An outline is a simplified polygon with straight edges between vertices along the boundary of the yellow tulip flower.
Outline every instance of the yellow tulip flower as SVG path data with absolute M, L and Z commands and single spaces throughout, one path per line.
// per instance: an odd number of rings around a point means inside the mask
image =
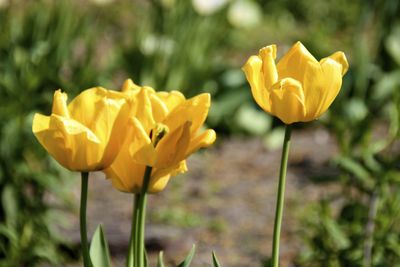
M 64 167 L 73 171 L 87 172 L 92 171 L 101 170 L 109 166 L 115 158 L 122 144 L 124 134 L 123 130 L 128 120 L 130 112 L 130 105 L 127 97 L 120 92 L 112 91 L 99 87 L 84 90 L 83 92 L 67 105 L 67 94 L 57 90 L 54 94 L 52 112 L 51 116 L 46 116 L 39 114 L 35 114 L 32 126 L 32 131 L 42 146 Z
M 276 116 L 286 124 L 302 121 L 303 122 L 311 121 L 318 118 L 327 110 L 338 94 L 342 83 L 342 76 L 348 71 L 348 62 L 343 52 L 337 52 L 328 57 L 322 59 L 318 62 L 300 42 L 297 42 L 280 60 L 277 65 L 275 62 L 277 49 L 275 44 L 263 48 L 259 51 L 259 55 L 251 56 L 243 67 L 247 79 L 250 84 L 253 96 L 258 105 L 265 111 Z
M 210 95 L 205 93 L 187 100 L 179 91 L 165 92 L 155 92 L 151 87 L 139 87 L 130 80 L 126 80 L 121 91 L 133 99 L 133 106 L 130 120 L 126 128 L 127 137 L 120 152 L 111 166 L 104 171 L 107 177 L 111 179 L 114 187 L 124 192 L 139 193 L 142 187 L 144 173 L 146 166 L 152 167 L 152 172 L 148 192 L 155 193 L 164 189 L 171 176 L 187 171 L 185 159 L 200 148 L 209 146 L 216 140 L 216 131 L 209 129 L 201 132 L 200 129 L 206 119 L 210 105 Z

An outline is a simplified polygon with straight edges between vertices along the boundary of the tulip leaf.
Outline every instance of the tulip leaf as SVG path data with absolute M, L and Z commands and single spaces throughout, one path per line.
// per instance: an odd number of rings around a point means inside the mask
M 148 265 L 148 258 L 146 250 L 144 250 L 144 267 L 147 267 Z
M 92 261 L 93 267 L 109 267 L 111 266 L 110 261 L 110 256 L 108 244 L 104 233 L 102 225 L 100 224 L 97 228 L 92 239 L 92 241 L 90 247 L 90 256 Z
M 221 267 L 220 263 L 219 262 L 214 251 L 212 252 L 213 266 L 214 267 Z
M 158 257 L 157 267 L 165 267 L 163 260 L 163 251 L 160 251 Z
M 195 245 L 193 245 L 192 248 L 187 256 L 184 261 L 177 266 L 178 267 L 189 267 L 195 253 Z

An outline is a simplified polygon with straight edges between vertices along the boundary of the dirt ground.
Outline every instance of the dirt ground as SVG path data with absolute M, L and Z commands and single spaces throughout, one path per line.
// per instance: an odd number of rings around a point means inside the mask
M 211 266 L 211 252 L 215 251 L 222 265 L 232 267 L 261 266 L 261 261 L 271 253 L 272 235 L 279 167 L 281 151 L 268 149 L 259 138 L 234 139 L 220 139 L 214 147 L 191 156 L 188 161 L 189 170 L 187 174 L 174 177 L 170 182 L 165 191 L 149 197 L 149 201 L 146 234 L 146 243 L 151 263 L 156 259 L 158 251 L 163 250 L 167 267 L 179 263 L 189 251 L 192 244 L 196 244 L 196 253 L 191 266 Z M 313 175 L 326 171 L 326 163 L 337 151 L 335 143 L 326 131 L 319 129 L 293 130 L 288 170 L 281 244 L 281 267 L 292 266 L 290 262 L 302 246 L 299 234 L 298 215 L 307 204 L 323 196 L 327 191 L 327 185 L 319 186 L 311 183 L 308 178 Z M 123 266 L 130 233 L 132 202 L 132 195 L 119 192 L 111 187 L 111 183 L 103 178 L 101 173 L 91 174 L 89 191 L 88 212 L 89 233 L 92 234 L 97 224 L 102 223 L 109 241 L 114 266 Z M 61 231 L 72 243 L 79 243 L 78 211 L 66 215 L 69 223 L 63 226 Z M 75 184 L 76 203 L 79 203 L 79 183 Z M 336 190 L 332 184 L 328 191 Z M 76 263 L 68 266 L 80 266 Z

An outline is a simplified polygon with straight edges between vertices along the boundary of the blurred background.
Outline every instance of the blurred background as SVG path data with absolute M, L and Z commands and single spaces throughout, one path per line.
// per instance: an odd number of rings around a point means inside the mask
M 51 159 L 30 132 L 34 112 L 50 114 L 53 91 L 61 87 L 72 98 L 82 90 L 98 85 L 117 90 L 126 78 L 131 78 L 138 84 L 151 86 L 159 90 L 180 90 L 188 97 L 204 92 L 210 92 L 213 102 L 206 125 L 218 131 L 218 142 L 213 148 L 193 156 L 189 161 L 189 173 L 173 178 L 164 192 L 150 197 L 146 242 L 151 260 L 162 249 L 170 265 L 179 262 L 195 242 L 198 246 L 193 266 L 211 266 L 211 251 L 215 250 L 223 266 L 269 266 L 278 169 L 283 132 L 282 123 L 260 110 L 253 101 L 249 87 L 240 68 L 250 55 L 257 54 L 259 48 L 274 43 L 278 45 L 278 58 L 299 39 L 318 60 L 339 50 L 344 51 L 351 65 L 340 93 L 327 114 L 315 122 L 295 125 L 291 152 L 281 246 L 282 266 L 317 267 L 356 266 L 400 266 L 400 145 L 399 141 L 400 101 L 400 6 L 399 0 L 300 0 L 296 1 L 282 0 L 90 0 L 0 0 L 0 266 L 79 266 L 80 252 L 77 220 L 80 183 L 75 174 L 65 170 Z M 89 223 L 90 235 L 98 223 L 104 222 L 115 266 L 122 266 L 129 239 L 132 196 L 118 192 L 99 174 L 94 174 L 90 184 L 89 207 Z

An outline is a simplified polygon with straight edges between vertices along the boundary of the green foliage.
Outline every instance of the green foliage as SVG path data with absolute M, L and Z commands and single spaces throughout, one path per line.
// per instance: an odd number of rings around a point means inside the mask
M 107 239 L 106 239 L 102 225 L 100 224 L 97 228 L 92 238 L 92 240 L 90 246 L 90 256 L 93 266 L 94 267 L 107 267 L 111 266 L 109 249 Z
M 45 152 L 38 144 L 31 131 L 31 124 L 34 112 L 38 110 L 48 113 L 54 89 L 61 88 L 70 89 L 73 94 L 82 86 L 86 86 L 94 82 L 93 70 L 90 66 L 91 50 L 87 22 L 77 17 L 75 8 L 66 1 L 16 1 L 0 10 L 0 99 L 1 103 L 0 112 L 0 189 L 1 197 L 0 218 L 0 266 L 42 266 L 43 261 L 57 266 L 63 258 L 58 252 L 59 246 L 64 243 L 54 230 L 54 211 L 51 206 L 58 203 L 48 203 L 45 198 L 50 194 L 57 195 L 64 203 L 67 199 L 65 192 L 67 174 L 54 161 L 49 159 Z M 74 59 L 74 51 L 78 46 L 85 51 L 81 57 Z
M 364 8 L 365 15 L 359 22 L 359 31 L 355 37 L 355 56 L 340 96 L 324 121 L 336 138 L 341 153 L 333 161 L 342 173 L 335 181 L 342 184 L 342 194 L 333 195 L 317 204 L 313 204 L 304 215 L 304 238 L 308 247 L 298 258 L 296 263 L 300 266 L 400 266 L 400 219 L 399 215 L 400 199 L 399 167 L 400 151 L 393 147 L 399 140 L 400 106 L 400 85 L 398 76 L 400 68 L 397 59 L 397 49 L 393 42 L 397 37 L 399 19 L 395 14 L 400 13 L 400 4 L 396 1 L 369 1 Z M 375 39 L 365 39 L 374 35 Z M 371 24 L 372 20 L 377 23 Z
M 164 252 L 160 251 L 158 256 L 157 267 L 165 267 L 163 259 L 163 253 Z
M 184 261 L 180 263 L 177 267 L 189 267 L 194 256 L 195 252 L 195 245 L 193 245 L 192 248 L 187 256 Z
M 213 266 L 216 267 L 221 267 L 221 266 L 218 260 L 214 251 L 212 252 Z

